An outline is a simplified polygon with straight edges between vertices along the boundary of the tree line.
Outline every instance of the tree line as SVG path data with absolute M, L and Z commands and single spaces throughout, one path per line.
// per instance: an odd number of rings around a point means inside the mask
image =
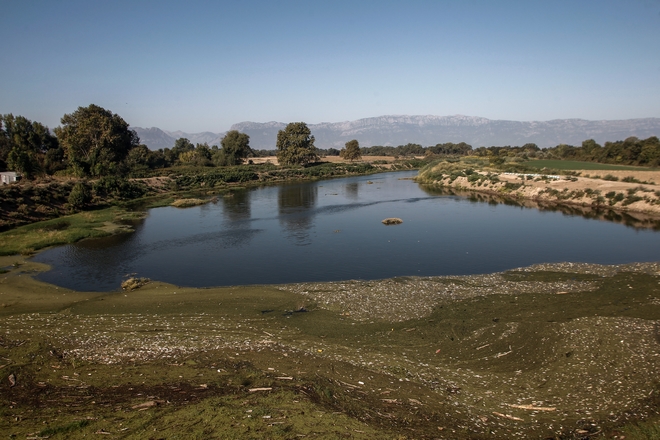
M 529 159 L 538 158 L 583 161 L 600 163 L 656 167 L 660 165 L 660 141 L 656 135 L 645 139 L 640 139 L 636 137 L 629 137 L 624 140 L 607 142 L 602 146 L 592 139 L 583 141 L 581 146 L 576 146 L 561 144 L 554 147 L 541 149 L 535 143 L 529 143 L 522 146 L 505 146 L 479 147 L 473 151 L 473 155 L 483 157 L 489 157 L 492 162 L 503 162 L 507 157 L 512 158 Z
M 493 163 L 503 162 L 507 156 L 520 159 L 551 158 L 646 166 L 660 166 L 660 142 L 656 136 L 641 140 L 632 136 L 622 141 L 606 142 L 602 147 L 591 138 L 578 147 L 562 144 L 555 147 L 542 149 L 532 142 L 521 146 L 497 146 L 473 148 L 465 142 L 455 143 L 448 142 L 426 147 L 411 142 L 405 145 L 360 147 L 357 140 L 351 140 L 340 150 L 335 149 L 319 150 L 314 145 L 315 139 L 305 122 L 293 122 L 278 132 L 275 150 L 254 150 L 250 148 L 248 135 L 235 130 L 229 131 L 221 141 L 221 145 L 193 144 L 186 138 L 177 139 L 173 147 L 153 151 L 141 143 L 135 131 L 129 129 L 129 124 L 118 115 L 97 105 L 91 104 L 61 118 L 61 125 L 52 132 L 41 123 L 10 114 L 0 115 L 0 171 L 9 170 L 18 172 L 24 177 L 30 179 L 43 175 L 63 174 L 81 177 L 92 177 L 137 175 L 148 170 L 179 165 L 208 166 L 230 166 L 242 164 L 251 157 L 276 154 L 281 165 L 306 165 L 317 162 L 324 155 L 338 155 L 349 161 L 357 160 L 364 156 L 392 156 L 396 157 L 448 155 L 455 156 L 471 155 L 489 157 Z
M 194 145 L 186 138 L 177 139 L 173 147 L 154 151 L 143 145 L 135 131 L 130 129 L 128 123 L 118 115 L 92 103 L 60 118 L 61 126 L 55 128 L 53 133 L 41 123 L 11 114 L 0 115 L 0 171 L 10 170 L 18 172 L 26 179 L 59 173 L 79 177 L 94 177 L 135 175 L 147 170 L 182 165 L 207 166 L 231 166 L 243 164 L 247 158 L 259 155 L 250 148 L 248 135 L 235 130 L 227 132 L 218 146 L 210 146 L 206 143 Z M 282 165 L 306 165 L 319 160 L 319 151 L 314 144 L 315 139 L 305 122 L 293 122 L 278 133 L 275 152 Z M 348 143 L 341 153 L 348 160 L 360 159 L 360 150 L 356 139 Z
M 204 144 L 193 145 L 188 139 L 179 138 L 173 147 L 154 151 L 143 145 L 135 131 L 129 129 L 129 124 L 118 115 L 97 105 L 92 104 L 86 107 L 79 107 L 76 111 L 61 118 L 61 125 L 51 132 L 44 124 L 11 114 L 0 115 L 0 171 L 16 171 L 27 179 L 59 173 L 79 177 L 123 176 L 141 171 L 183 164 L 206 166 L 227 166 L 241 164 L 252 152 L 249 146 L 249 135 L 233 130 L 227 133 L 221 141 L 221 147 Z

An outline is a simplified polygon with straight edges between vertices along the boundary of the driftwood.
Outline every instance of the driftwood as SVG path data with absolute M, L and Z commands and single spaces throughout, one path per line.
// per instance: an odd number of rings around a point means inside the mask
M 556 407 L 542 407 L 530 405 L 529 405 L 528 405 L 506 404 L 510 407 L 520 409 L 539 411 L 556 411 Z
M 500 417 L 505 418 L 510 420 L 519 421 L 524 421 L 523 419 L 510 415 L 497 412 L 493 412 L 494 415 Z
M 134 409 L 143 410 L 157 406 L 160 404 L 162 404 L 166 402 L 163 400 L 153 400 L 132 406 L 131 409 Z
M 263 387 L 259 388 L 252 388 L 247 391 L 251 392 L 267 391 L 271 391 L 272 389 L 272 387 Z

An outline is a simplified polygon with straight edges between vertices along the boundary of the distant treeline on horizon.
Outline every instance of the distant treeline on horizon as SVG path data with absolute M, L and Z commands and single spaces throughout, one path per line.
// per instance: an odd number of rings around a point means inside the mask
M 17 171 L 27 178 L 55 174 L 80 176 L 122 175 L 132 177 L 143 175 L 148 170 L 184 165 L 212 167 L 240 164 L 242 161 L 231 148 L 239 148 L 224 138 L 222 148 L 204 143 L 195 145 L 185 138 L 177 139 L 171 148 L 151 150 L 141 143 L 135 131 L 118 115 L 92 104 L 62 117 L 62 127 L 57 127 L 53 134 L 41 123 L 10 114 L 0 115 L 0 171 Z M 473 156 L 494 158 L 545 159 L 565 159 L 613 164 L 660 167 L 660 141 L 656 135 L 645 139 L 633 137 L 600 145 L 592 139 L 584 140 L 581 146 L 561 144 L 555 147 L 542 149 L 532 142 L 521 146 L 495 146 L 474 148 L 465 142 L 455 143 L 447 142 L 425 147 L 414 143 L 396 146 L 375 146 L 359 148 L 362 156 L 380 156 L 401 157 L 424 156 L 430 158 L 442 156 Z M 242 158 L 276 156 L 277 150 L 253 150 L 249 148 L 249 135 L 235 131 L 230 132 L 245 145 L 240 146 L 246 153 Z M 340 156 L 340 151 L 334 148 L 315 150 L 319 156 Z

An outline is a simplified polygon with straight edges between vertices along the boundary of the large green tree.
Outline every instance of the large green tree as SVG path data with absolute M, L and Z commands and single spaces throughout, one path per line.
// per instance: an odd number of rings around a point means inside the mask
M 129 124 L 118 115 L 97 105 L 92 104 L 87 107 L 80 107 L 73 113 L 64 115 L 61 119 L 62 126 L 55 129 L 55 133 L 65 150 L 70 165 L 75 173 L 82 176 L 99 176 L 115 174 L 121 171 L 121 163 L 127 156 L 130 150 L 139 145 L 139 138 L 135 131 L 129 129 Z
M 277 157 L 280 164 L 285 165 L 304 165 L 318 160 L 318 156 L 314 143 L 314 136 L 311 135 L 311 131 L 304 122 L 289 123 L 285 129 L 278 132 L 277 139 Z
M 244 159 L 247 158 L 252 151 L 249 145 L 249 135 L 240 132 L 236 130 L 228 131 L 221 141 L 222 148 L 214 155 L 214 162 L 218 165 L 222 166 L 227 165 L 237 165 L 243 163 Z
M 357 160 L 361 159 L 361 154 L 358 140 L 353 140 L 349 141 L 345 144 L 345 148 L 340 151 L 340 156 L 345 159 L 351 161 Z
M 0 117 L 0 160 L 5 167 L 22 174 L 27 178 L 31 178 L 39 174 L 56 170 L 63 159 L 57 139 L 50 132 L 48 128 L 38 122 L 34 122 L 22 116 L 15 116 L 8 114 Z

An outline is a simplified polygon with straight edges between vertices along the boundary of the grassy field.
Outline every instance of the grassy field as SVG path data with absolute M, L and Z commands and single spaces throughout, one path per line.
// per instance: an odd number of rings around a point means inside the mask
M 469 277 L 408 278 L 377 281 L 191 289 L 153 282 L 133 292 L 95 293 L 74 292 L 35 281 L 30 276 L 46 267 L 14 257 L 0 257 L 0 307 L 0 431 L 10 438 L 76 438 L 104 436 L 111 438 L 249 438 L 518 439 L 656 438 L 660 421 L 659 346 L 660 264 L 617 267 L 561 264 Z
M 540 169 L 544 168 L 560 170 L 633 170 L 637 171 L 644 170 L 655 170 L 655 169 L 643 167 L 627 166 L 607 164 L 603 164 L 592 162 L 573 161 L 561 160 L 532 160 L 523 163 L 523 165 Z
M 0 255 L 29 254 L 46 247 L 71 243 L 87 238 L 99 237 L 132 231 L 130 224 L 144 217 L 145 212 L 133 212 L 117 207 L 84 212 L 35 223 L 19 227 L 0 233 Z

